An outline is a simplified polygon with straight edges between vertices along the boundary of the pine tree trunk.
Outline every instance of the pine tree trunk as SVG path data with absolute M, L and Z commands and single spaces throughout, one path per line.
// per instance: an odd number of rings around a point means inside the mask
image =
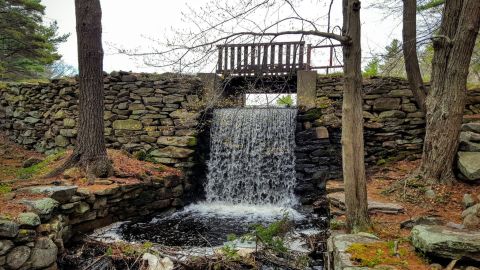
M 100 0 L 75 0 L 77 41 L 78 47 L 79 81 L 79 117 L 77 142 L 73 157 L 76 158 L 81 166 L 86 168 L 88 172 L 99 177 L 108 176 L 111 171 L 111 164 L 107 156 L 104 135 L 104 124 L 103 120 L 104 110 L 103 65 L 102 32 L 101 20 L 102 16 Z
M 368 213 L 366 181 L 364 159 L 363 118 L 362 84 L 361 61 L 361 35 L 360 12 L 360 1 L 356 0 L 343 0 L 343 11 L 344 35 L 350 37 L 350 44 L 344 44 L 343 50 L 344 60 L 344 71 L 345 75 L 343 99 L 342 114 L 342 149 L 343 173 L 345 188 L 345 194 L 347 225 L 348 231 L 367 231 L 370 227 L 370 221 Z
M 416 20 L 417 0 L 403 0 L 404 5 L 403 8 L 403 28 L 402 32 L 403 40 L 403 51 L 405 63 L 405 67 L 410 89 L 412 90 L 415 100 L 419 108 L 424 112 L 426 112 L 425 102 L 426 100 L 426 93 L 421 74 L 418 59 L 416 44 Z
M 434 56 L 432 64 L 432 81 L 431 90 L 427 98 L 426 107 L 427 111 L 426 118 L 427 122 L 422 161 L 420 168 L 420 176 L 429 181 L 433 182 L 450 183 L 454 181 L 453 165 L 458 146 L 458 140 L 466 99 L 466 85 L 470 62 L 480 24 L 480 0 L 457 0 L 455 1 L 446 1 L 441 25 L 439 33 L 434 39 Z

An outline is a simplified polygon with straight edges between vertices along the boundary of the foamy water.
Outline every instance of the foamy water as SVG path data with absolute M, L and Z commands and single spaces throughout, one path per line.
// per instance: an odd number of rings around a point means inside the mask
M 301 220 L 305 218 L 303 215 L 294 209 L 267 204 L 262 205 L 240 204 L 234 204 L 222 202 L 200 202 L 202 203 L 193 204 L 186 207 L 179 214 L 189 213 L 194 215 L 222 217 L 241 218 L 247 221 L 252 220 L 252 221 L 259 220 L 268 221 L 282 218 L 284 215 L 288 215 L 288 218 L 294 220 Z

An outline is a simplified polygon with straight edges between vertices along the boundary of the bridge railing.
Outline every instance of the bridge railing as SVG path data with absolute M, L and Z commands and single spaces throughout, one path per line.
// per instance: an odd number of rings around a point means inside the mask
M 218 53 L 217 74 L 232 75 L 272 75 L 295 74 L 297 70 L 304 70 L 308 69 L 307 63 L 304 62 L 306 51 L 305 42 L 277 42 L 275 43 L 262 43 L 240 44 L 234 44 L 218 45 Z

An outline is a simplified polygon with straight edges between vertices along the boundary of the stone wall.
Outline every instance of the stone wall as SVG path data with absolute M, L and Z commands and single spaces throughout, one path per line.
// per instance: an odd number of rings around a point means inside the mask
M 404 159 L 416 159 L 421 157 L 425 127 L 424 115 L 417 107 L 407 81 L 403 79 L 383 77 L 377 78 L 364 79 L 363 92 L 365 159 L 368 165 L 381 165 L 392 161 Z M 341 128 L 343 84 L 343 78 L 339 76 L 317 76 L 315 108 L 299 113 L 296 137 L 297 145 L 296 153 L 297 159 L 297 193 L 301 195 L 304 202 L 311 202 L 324 189 L 326 179 L 341 179 L 342 174 L 341 143 Z M 469 91 L 464 122 L 479 121 L 475 114 L 480 114 L 480 89 Z M 464 152 L 466 148 L 480 152 L 479 137 L 474 135 L 462 133 L 460 150 Z M 472 173 L 462 172 L 471 178 L 474 173 L 480 175 L 480 167 Z M 480 161 L 477 157 L 473 162 L 470 157 L 469 163 Z M 479 153 L 463 155 L 475 156 Z M 475 127 L 480 124 L 469 124 Z
M 20 189 L 15 191 L 17 197 L 21 197 L 25 199 L 13 199 L 26 207 L 26 212 L 21 213 L 16 217 L 0 217 L 0 269 L 56 269 L 56 262 L 57 256 L 64 248 L 65 243 L 75 236 L 129 217 L 147 215 L 173 208 L 183 206 L 182 197 L 183 193 L 182 178 L 175 176 L 171 176 L 167 178 L 154 179 L 150 182 L 116 185 L 79 188 L 75 186 L 39 186 Z
M 113 72 L 104 76 L 105 102 L 105 136 L 108 148 L 124 149 L 131 153 L 143 151 L 158 162 L 183 169 L 192 167 L 193 163 L 199 114 L 195 109 L 202 90 L 202 83 L 198 77 L 167 74 L 136 74 L 124 72 Z M 73 80 L 56 80 L 49 83 L 12 85 L 0 90 L 0 129 L 5 131 L 11 139 L 27 148 L 50 154 L 60 148 L 72 148 L 75 142 L 77 132 L 76 127 L 78 120 L 78 82 Z

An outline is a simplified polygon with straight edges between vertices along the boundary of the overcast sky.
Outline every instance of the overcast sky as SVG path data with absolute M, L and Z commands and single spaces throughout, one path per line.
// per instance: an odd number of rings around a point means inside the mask
M 146 49 L 156 45 L 144 37 L 156 38 L 160 39 L 172 33 L 172 28 L 182 28 L 181 12 L 187 12 L 187 3 L 195 8 L 206 4 L 207 0 L 138 0 L 134 1 L 120 0 L 101 0 L 103 16 L 102 22 L 103 30 L 103 40 L 105 53 L 104 62 L 104 70 L 109 72 L 113 70 L 120 70 L 142 72 L 163 72 L 168 70 L 145 66 L 142 59 L 135 59 L 116 53 L 111 44 L 129 49 L 141 48 Z M 401 39 L 401 29 L 400 20 L 390 17 L 387 20 L 381 11 L 368 7 L 377 0 L 363 0 L 362 5 L 362 41 L 364 64 L 373 53 L 382 52 L 384 48 L 394 38 Z M 59 49 L 66 63 L 77 66 L 77 58 L 75 26 L 74 0 L 41 0 L 46 7 L 46 16 L 48 20 L 57 20 L 61 33 L 70 33 L 71 35 L 67 42 L 61 45 Z M 341 25 L 341 0 L 335 0 L 333 11 L 333 24 Z M 318 10 L 325 12 L 325 5 L 319 5 L 313 0 L 303 0 L 306 4 L 306 10 Z

